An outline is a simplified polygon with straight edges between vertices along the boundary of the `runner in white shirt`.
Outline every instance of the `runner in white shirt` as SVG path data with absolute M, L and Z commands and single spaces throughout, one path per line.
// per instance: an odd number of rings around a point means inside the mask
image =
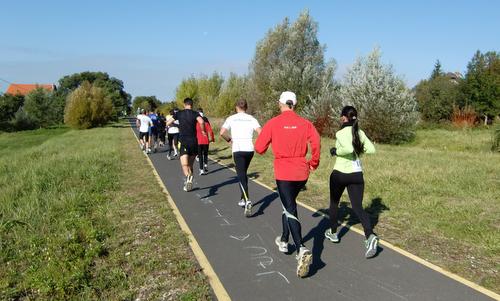
M 139 134 L 140 146 L 142 150 L 146 152 L 150 152 L 149 139 L 149 128 L 152 124 L 152 120 L 145 113 L 145 109 L 141 109 L 141 114 L 138 115 L 136 120 L 136 124 L 139 129 Z
M 221 128 L 220 136 L 228 142 L 232 144 L 232 151 L 241 190 L 241 199 L 238 204 L 240 206 L 245 208 L 244 213 L 245 217 L 250 217 L 252 213 L 252 204 L 249 199 L 248 186 L 248 180 L 247 171 L 254 154 L 253 135 L 254 131 L 260 134 L 261 128 L 258 121 L 252 116 L 246 113 L 247 108 L 248 106 L 246 100 L 238 100 L 236 103 L 236 111 L 237 113 L 227 118 Z M 230 131 L 230 135 L 228 135 L 228 131 Z

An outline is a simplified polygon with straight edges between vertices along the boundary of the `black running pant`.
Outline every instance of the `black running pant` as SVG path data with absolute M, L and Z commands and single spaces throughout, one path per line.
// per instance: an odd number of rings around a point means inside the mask
M 367 239 L 373 232 L 370 217 L 363 208 L 362 204 L 364 189 L 364 180 L 362 172 L 348 173 L 342 173 L 334 169 L 330 176 L 330 208 L 329 210 L 331 229 L 334 234 L 338 226 L 338 207 L 340 199 L 346 187 L 347 189 L 352 208 L 354 212 L 360 220 L 364 230 L 365 236 Z
M 198 144 L 198 154 L 200 170 L 203 170 L 205 165 L 208 164 L 208 155 L 209 145 L 207 144 Z
M 176 146 L 178 142 L 178 134 L 169 134 L 167 135 L 168 139 L 168 143 L 169 147 L 168 152 L 168 156 L 170 156 L 173 149 L 177 147 Z
M 288 242 L 290 233 L 292 234 L 292 238 L 296 247 L 296 251 L 299 252 L 301 246 L 303 246 L 302 242 L 301 225 L 298 219 L 296 199 L 300 191 L 305 185 L 307 181 L 294 181 L 276 180 L 278 192 L 282 203 L 283 209 L 282 220 L 283 232 L 281 237 L 281 241 Z
M 248 180 L 247 171 L 254 154 L 253 150 L 249 152 L 239 151 L 241 152 L 234 152 L 233 157 L 235 164 L 237 175 L 239 181 L 241 193 L 241 199 L 244 199 L 246 202 L 249 198 L 248 185 Z

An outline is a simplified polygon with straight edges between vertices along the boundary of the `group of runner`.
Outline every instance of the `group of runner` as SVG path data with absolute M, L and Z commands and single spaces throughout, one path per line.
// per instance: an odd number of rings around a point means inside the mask
M 271 145 L 274 157 L 274 173 L 277 187 L 283 210 L 281 217 L 282 223 L 282 234 L 274 240 L 280 252 L 288 253 L 290 235 L 295 246 L 297 265 L 297 276 L 302 277 L 307 276 L 312 262 L 312 253 L 303 243 L 301 227 L 297 212 L 297 196 L 307 183 L 310 172 L 316 170 L 320 162 L 320 136 L 312 123 L 298 115 L 295 111 L 297 100 L 295 93 L 287 91 L 281 94 L 278 103 L 281 114 L 269 120 L 262 128 L 254 117 L 246 113 L 249 104 L 244 100 L 238 100 L 235 105 L 236 113 L 225 120 L 220 131 L 220 136 L 231 145 L 241 196 L 237 204 L 243 208 L 245 217 L 252 217 L 252 203 L 249 195 L 247 171 L 255 152 L 263 155 Z M 347 106 L 342 109 L 340 116 L 342 127 L 336 134 L 336 145 L 330 149 L 331 155 L 337 157 L 330 179 L 330 226 L 325 233 L 325 237 L 332 242 L 337 243 L 341 241 L 337 233 L 338 223 L 338 207 L 341 196 L 346 188 L 354 211 L 361 221 L 365 235 L 365 258 L 371 258 L 377 254 L 378 238 L 373 229 L 369 216 L 362 207 L 364 181 L 360 158 L 363 153 L 375 153 L 374 145 L 359 127 L 356 108 Z M 180 155 L 181 166 L 185 177 L 183 187 L 184 192 L 193 189 L 193 166 L 195 158 L 199 157 L 200 175 L 207 173 L 208 145 L 215 140 L 209 120 L 199 111 L 193 111 L 193 100 L 187 97 L 184 101 L 184 110 L 172 111 L 166 119 L 166 125 L 169 143 L 168 158 L 173 150 Z M 150 117 L 139 114 L 136 121 L 140 131 L 141 146 L 147 127 L 144 123 L 152 122 Z M 310 159 L 305 158 L 310 147 Z M 254 132 L 258 135 L 254 145 Z M 171 139 L 170 128 L 176 128 L 172 133 Z

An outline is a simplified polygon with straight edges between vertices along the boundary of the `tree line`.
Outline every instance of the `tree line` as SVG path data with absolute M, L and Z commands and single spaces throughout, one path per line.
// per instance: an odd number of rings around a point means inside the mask
M 49 91 L 42 88 L 38 88 L 32 91 L 25 96 L 8 94 L 0 95 L 0 130 L 9 131 L 27 130 L 38 128 L 45 128 L 65 123 L 74 128 L 88 128 L 105 124 L 110 121 L 116 120 L 121 116 L 125 116 L 129 111 L 131 96 L 124 89 L 123 82 L 103 72 L 82 72 L 62 77 L 58 82 L 57 90 Z

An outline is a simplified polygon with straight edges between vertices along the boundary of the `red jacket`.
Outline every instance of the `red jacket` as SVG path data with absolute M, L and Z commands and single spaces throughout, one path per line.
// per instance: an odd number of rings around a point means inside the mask
M 210 141 L 214 142 L 214 135 L 213 131 L 209 122 L 205 118 L 205 129 L 207 134 L 208 135 L 204 136 L 201 131 L 201 127 L 199 123 L 196 123 L 197 137 L 198 144 L 206 145 L 209 144 L 209 136 L 211 139 Z
M 271 143 L 272 145 L 272 150 L 275 158 L 274 163 L 275 178 L 278 180 L 299 181 L 307 180 L 309 175 L 310 168 L 315 169 L 318 167 L 320 159 L 320 137 L 317 131 L 311 122 L 299 116 L 294 111 L 286 111 L 266 122 L 255 143 L 255 151 L 260 154 L 264 154 Z M 310 143 L 312 155 L 308 162 L 306 156 L 308 149 Z

